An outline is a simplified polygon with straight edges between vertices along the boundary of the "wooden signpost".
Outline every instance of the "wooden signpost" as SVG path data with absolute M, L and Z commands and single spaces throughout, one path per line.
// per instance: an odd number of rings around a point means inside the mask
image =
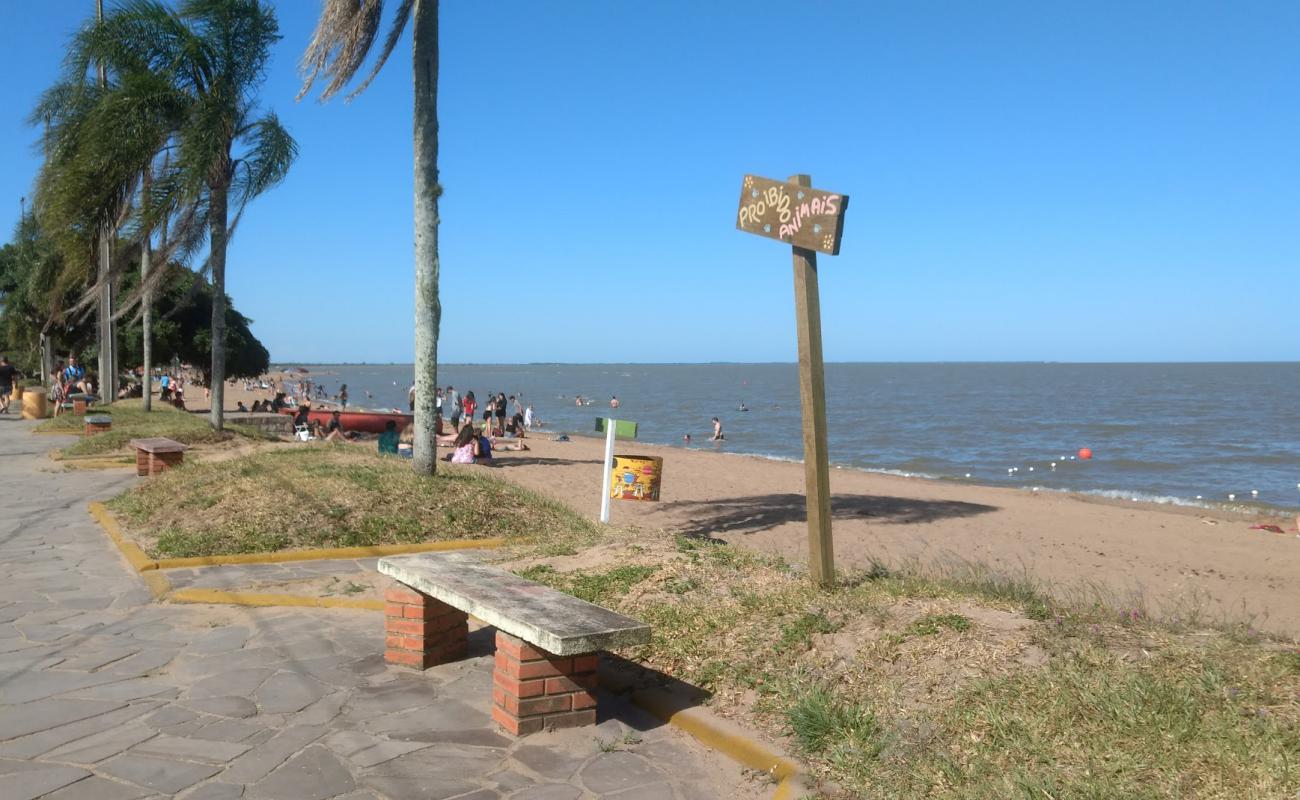
M 610 473 L 613 466 L 615 438 L 636 439 L 638 426 L 634 421 L 618 420 L 597 417 L 595 424 L 596 433 L 606 432 L 606 445 L 602 464 L 601 483 L 602 489 L 600 519 L 600 523 L 608 523 L 610 518 L 610 494 L 609 487 Z
M 824 374 L 816 252 L 838 255 L 847 196 L 811 188 L 810 176 L 800 174 L 782 182 L 751 175 L 744 176 L 737 220 L 737 229 L 792 244 L 799 361 L 800 391 L 803 414 L 803 438 L 811 579 L 819 586 L 828 587 L 835 583 L 831 519 Z

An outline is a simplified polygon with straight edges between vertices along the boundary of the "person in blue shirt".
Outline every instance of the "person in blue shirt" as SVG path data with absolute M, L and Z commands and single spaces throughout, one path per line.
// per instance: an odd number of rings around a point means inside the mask
M 71 382 L 81 380 L 85 375 L 85 369 L 78 364 L 75 356 L 70 355 L 67 365 L 63 371 L 62 376 L 64 384 Z

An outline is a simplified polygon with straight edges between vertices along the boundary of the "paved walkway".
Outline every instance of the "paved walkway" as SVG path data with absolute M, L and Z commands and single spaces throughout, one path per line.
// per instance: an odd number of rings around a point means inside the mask
M 491 630 L 471 635 L 472 658 L 420 674 L 388 668 L 382 662 L 383 631 L 374 613 L 319 609 L 264 609 L 157 604 L 86 513 L 87 501 L 112 496 L 138 480 L 128 472 L 59 472 L 43 453 L 67 441 L 30 435 L 31 424 L 0 416 L 0 769 L 0 799 L 13 800 L 41 797 L 97 800 L 178 797 L 183 800 L 373 798 L 572 800 L 580 798 L 745 798 L 771 795 L 771 787 L 746 780 L 737 766 L 633 708 L 619 705 L 595 728 L 553 732 L 515 740 L 499 732 L 489 720 Z

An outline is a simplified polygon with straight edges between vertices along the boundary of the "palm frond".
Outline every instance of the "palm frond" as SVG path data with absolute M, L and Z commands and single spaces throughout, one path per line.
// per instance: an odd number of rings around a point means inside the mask
M 383 0 L 324 0 L 320 19 L 301 61 L 301 70 L 304 80 L 298 99 L 307 95 L 319 78 L 325 84 L 319 97 L 322 102 L 328 100 L 344 88 L 360 71 L 378 34 L 382 20 Z M 378 70 L 391 52 L 410 14 L 411 0 L 403 0 L 384 50 L 374 71 Z

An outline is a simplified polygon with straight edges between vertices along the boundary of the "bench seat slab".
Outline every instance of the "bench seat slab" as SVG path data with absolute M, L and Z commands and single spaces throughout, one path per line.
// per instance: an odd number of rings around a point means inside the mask
M 650 627 L 644 623 L 488 565 L 468 553 L 450 552 L 422 554 L 381 559 L 378 563 L 379 572 L 466 613 L 554 656 L 573 656 L 650 642 Z

